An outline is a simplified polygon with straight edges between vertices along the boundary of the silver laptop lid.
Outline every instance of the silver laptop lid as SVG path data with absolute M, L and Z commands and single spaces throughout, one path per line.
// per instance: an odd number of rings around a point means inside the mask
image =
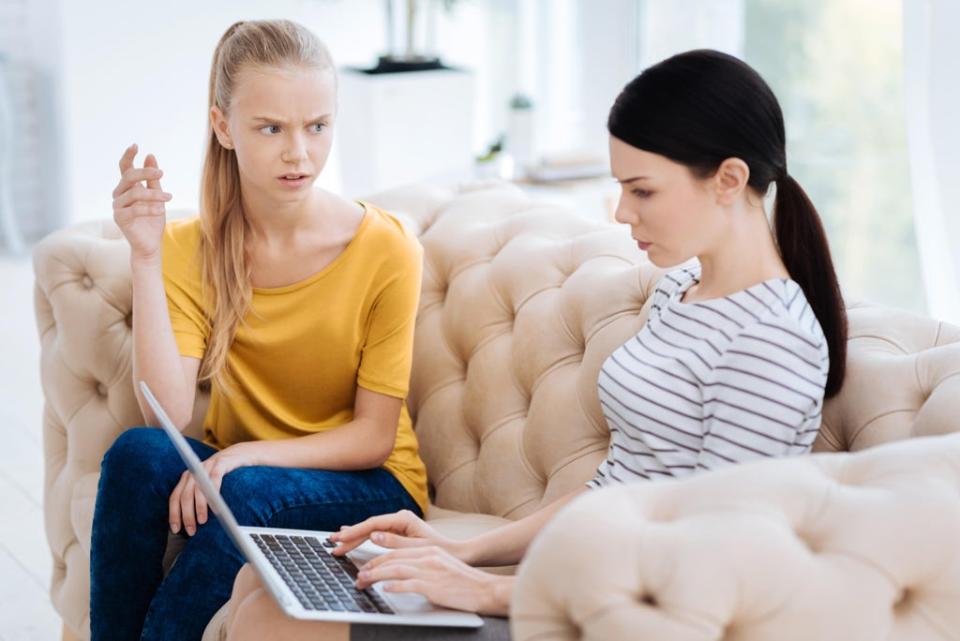
M 255 545 L 241 530 L 232 512 L 212 482 L 202 463 L 185 438 L 172 422 L 145 382 L 140 380 L 139 387 L 147 402 L 157 417 L 163 429 L 171 440 L 179 454 L 199 485 L 203 493 L 236 547 L 257 571 L 261 579 L 279 602 L 284 603 L 290 599 L 285 592 L 277 586 L 267 572 L 260 567 L 261 561 Z

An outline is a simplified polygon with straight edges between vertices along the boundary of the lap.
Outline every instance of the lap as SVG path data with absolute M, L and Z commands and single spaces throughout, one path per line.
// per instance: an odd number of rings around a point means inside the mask
M 509 620 L 497 617 L 484 617 L 484 626 L 478 629 L 377 625 L 345 625 L 292 619 L 286 616 L 273 599 L 262 587 L 256 574 L 250 566 L 245 566 L 237 577 L 225 623 L 228 641 L 246 641 L 250 639 L 282 638 L 286 641 L 347 639 L 357 641 L 510 641 Z
M 362 471 L 335 471 L 257 466 L 237 468 L 224 476 L 221 491 L 224 499 L 236 514 L 240 524 L 299 529 L 334 530 L 343 525 L 359 522 L 374 515 L 405 509 L 419 510 L 407 492 L 391 473 L 381 468 Z

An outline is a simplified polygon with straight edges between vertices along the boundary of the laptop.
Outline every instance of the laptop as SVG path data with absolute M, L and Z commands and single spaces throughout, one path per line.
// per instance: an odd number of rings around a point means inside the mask
M 236 547 L 257 572 L 263 584 L 286 614 L 296 619 L 356 623 L 459 627 L 481 627 L 484 621 L 476 614 L 436 607 L 421 595 L 412 593 L 386 593 L 378 583 L 364 590 L 355 589 L 357 567 L 388 550 L 368 541 L 343 557 L 331 555 L 334 545 L 327 540 L 332 532 L 240 526 L 185 438 L 170 420 L 145 382 L 140 381 L 140 389 Z

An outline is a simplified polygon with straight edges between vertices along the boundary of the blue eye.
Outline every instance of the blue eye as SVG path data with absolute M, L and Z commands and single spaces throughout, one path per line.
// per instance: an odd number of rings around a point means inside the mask
M 279 132 L 279 125 L 269 125 L 268 126 L 262 127 L 259 131 L 263 133 L 271 134 Z
M 310 127 L 315 128 L 313 131 L 315 133 L 320 133 L 326 126 L 325 124 L 321 123 L 315 123 Z

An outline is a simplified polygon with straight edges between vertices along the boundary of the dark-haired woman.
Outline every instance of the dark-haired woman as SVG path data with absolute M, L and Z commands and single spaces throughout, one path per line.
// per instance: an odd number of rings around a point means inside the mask
M 468 541 L 446 539 L 410 511 L 375 517 L 334 534 L 341 555 L 368 539 L 394 550 L 369 562 L 360 573 L 358 588 L 386 580 L 388 591 L 422 593 L 435 604 L 497 616 L 507 616 L 513 578 L 484 573 L 472 567 L 517 564 L 537 532 L 564 505 L 583 491 L 613 483 L 680 477 L 758 458 L 792 456 L 808 452 L 817 434 L 824 399 L 838 392 L 844 376 L 846 325 L 844 307 L 818 212 L 787 168 L 783 115 L 776 98 L 761 77 L 741 60 L 715 51 L 702 50 L 677 55 L 646 70 L 626 86 L 612 108 L 608 122 L 612 172 L 623 188 L 615 218 L 629 227 L 639 246 L 658 267 L 677 266 L 697 257 L 697 265 L 670 271 L 656 287 L 647 324 L 608 358 L 599 374 L 598 393 L 612 435 L 608 456 L 585 487 L 523 519 Z M 229 639 L 373 639 L 379 628 L 287 620 L 245 567 L 235 585 Z M 510 638 L 505 623 L 492 617 L 480 631 L 384 630 L 395 638 Z M 763 206 L 764 195 L 775 185 L 776 195 L 772 229 Z

